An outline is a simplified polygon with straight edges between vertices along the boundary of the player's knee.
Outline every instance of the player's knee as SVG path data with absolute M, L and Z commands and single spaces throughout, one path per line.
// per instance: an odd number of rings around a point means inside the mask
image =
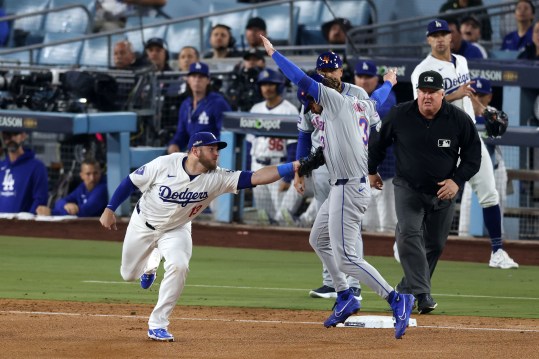
M 174 274 L 178 275 L 182 277 L 186 277 L 188 272 L 189 272 L 189 266 L 187 261 L 169 261 L 169 263 L 165 263 L 165 271 L 170 273 L 174 275 Z

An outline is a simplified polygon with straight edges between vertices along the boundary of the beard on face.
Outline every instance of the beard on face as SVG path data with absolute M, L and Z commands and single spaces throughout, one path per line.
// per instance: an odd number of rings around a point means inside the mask
M 217 164 L 215 160 L 215 162 L 209 158 L 201 151 L 200 155 L 199 156 L 199 161 L 204 167 L 210 171 L 214 170 L 217 168 Z
M 16 151 L 20 148 L 21 144 L 11 140 L 10 140 L 5 143 L 5 149 L 9 152 L 11 153 L 18 152 Z

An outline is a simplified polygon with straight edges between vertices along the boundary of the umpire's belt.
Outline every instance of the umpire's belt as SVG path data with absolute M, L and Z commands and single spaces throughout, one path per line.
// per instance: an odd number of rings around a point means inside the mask
M 156 230 L 156 228 L 147 222 L 145 222 L 145 224 L 148 228 L 152 230 Z M 136 206 L 137 213 L 140 215 L 141 209 L 140 211 L 139 203 L 137 203 Z
M 341 185 L 345 185 L 349 180 L 350 179 L 337 179 L 334 185 L 338 186 Z M 366 183 L 366 177 L 361 177 L 360 180 L 361 183 Z
M 286 162 L 286 157 L 259 157 L 261 158 L 256 158 L 255 161 L 259 164 L 266 166 L 271 165 L 276 165 L 283 162 Z

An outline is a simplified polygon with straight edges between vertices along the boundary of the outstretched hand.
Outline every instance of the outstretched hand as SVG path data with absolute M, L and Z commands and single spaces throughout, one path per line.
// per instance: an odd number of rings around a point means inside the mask
M 261 35 L 260 36 L 262 40 L 266 51 L 268 55 L 269 56 L 271 57 L 275 51 L 271 42 L 265 36 Z
M 117 230 L 116 222 L 116 218 L 114 213 L 111 209 L 107 208 L 106 207 L 100 218 L 100 222 L 102 226 L 110 230 L 115 229 L 113 230 Z

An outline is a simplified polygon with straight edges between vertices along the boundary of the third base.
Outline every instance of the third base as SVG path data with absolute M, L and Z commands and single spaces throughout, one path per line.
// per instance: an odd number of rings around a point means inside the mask
M 394 328 L 394 321 L 393 317 L 388 316 L 362 315 L 355 315 L 350 317 L 343 323 L 337 324 L 337 327 L 344 327 L 367 328 Z M 410 318 L 408 327 L 417 327 L 417 323 L 416 319 Z

